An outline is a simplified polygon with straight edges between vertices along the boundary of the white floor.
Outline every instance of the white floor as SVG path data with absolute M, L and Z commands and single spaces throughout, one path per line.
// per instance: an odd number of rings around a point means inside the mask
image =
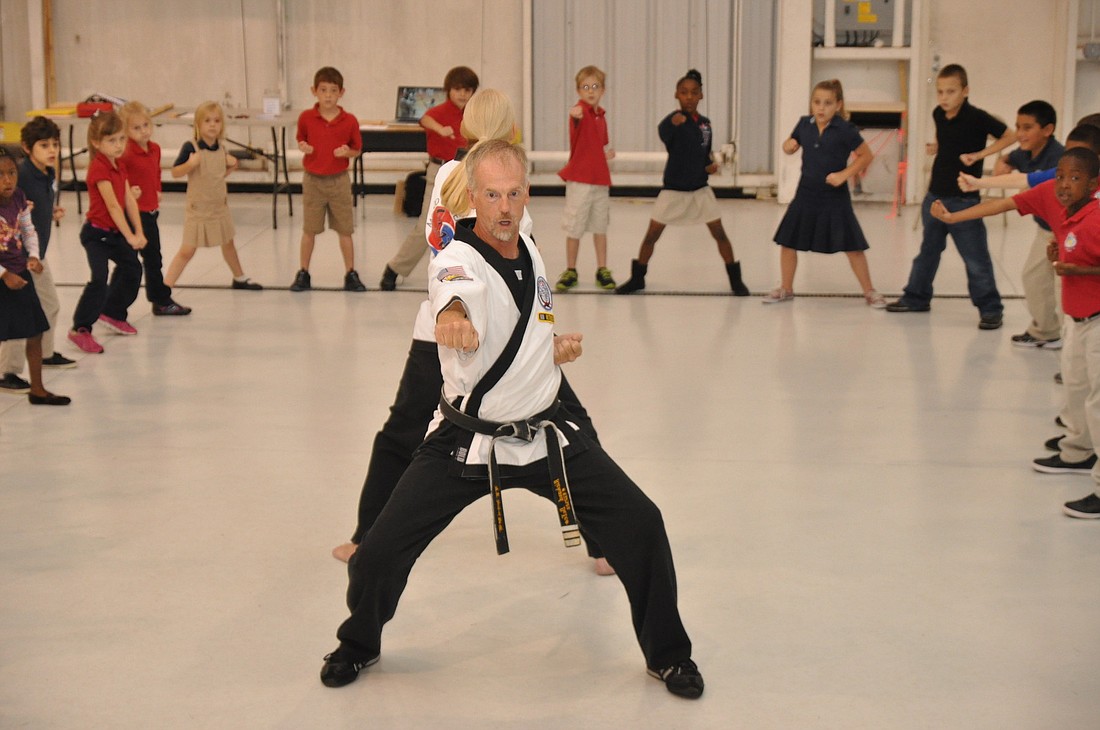
M 681 701 L 645 675 L 620 584 L 594 574 L 582 551 L 561 549 L 552 507 L 522 492 L 507 494 L 513 552 L 495 556 L 484 502 L 469 509 L 425 554 L 386 633 L 383 660 L 344 690 L 324 689 L 316 675 L 344 616 L 345 571 L 328 550 L 349 536 L 372 437 L 386 416 L 408 346 L 423 269 L 392 294 L 376 291 L 380 270 L 411 223 L 393 215 L 389 198 L 373 196 L 360 206 L 359 269 L 373 291 L 290 293 L 301 223 L 280 207 L 280 228 L 272 232 L 268 196 L 232 196 L 245 271 L 271 288 L 261 293 L 229 291 L 229 274 L 216 251 L 198 252 L 175 297 L 196 310 L 188 318 L 153 318 L 143 297 L 131 311 L 139 337 L 102 336 L 106 354 L 79 357 L 79 369 L 48 373 L 47 386 L 75 399 L 69 408 L 31 407 L 22 397 L 0 397 L 0 728 L 1093 728 L 1100 716 L 1100 640 L 1095 629 L 1100 595 L 1100 525 L 1063 517 L 1060 503 L 1091 491 L 1088 478 L 1036 474 L 1028 466 L 1055 429 L 1057 354 L 1011 347 L 1027 318 L 1021 299 L 1007 299 L 1005 329 L 979 332 L 957 254 L 947 252 L 931 314 L 887 314 L 848 296 L 858 289 L 843 257 L 805 257 L 798 278 L 799 299 L 776 307 L 729 296 L 719 258 L 704 228 L 668 229 L 649 272 L 649 296 L 619 297 L 595 293 L 590 242 L 582 244 L 582 292 L 556 298 L 560 329 L 583 331 L 587 353 L 567 370 L 610 451 L 663 509 L 677 561 L 681 609 L 708 687 L 699 702 Z M 777 282 L 778 254 L 769 239 L 783 209 L 765 201 L 721 201 L 725 222 L 754 293 Z M 920 238 L 911 207 L 894 221 L 886 204 L 857 207 L 870 241 L 872 272 L 881 291 L 899 293 Z M 62 291 L 64 330 L 86 275 L 72 194 L 49 254 Z M 1014 217 L 988 225 L 1002 293 L 1017 297 L 1018 273 L 1034 224 Z M 611 267 L 622 281 L 646 225 L 651 201 L 615 199 L 612 206 Z M 536 198 L 530 208 L 551 271 L 563 267 L 559 198 Z M 342 273 L 332 234 L 321 238 L 312 273 L 316 287 L 337 287 Z M 179 238 L 183 195 L 171 194 L 161 223 L 169 257 Z

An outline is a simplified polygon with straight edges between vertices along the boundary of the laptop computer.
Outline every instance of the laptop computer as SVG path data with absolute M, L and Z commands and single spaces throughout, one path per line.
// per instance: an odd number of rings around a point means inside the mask
M 448 98 L 444 89 L 440 87 L 408 86 L 399 86 L 398 88 L 394 123 L 402 124 L 417 124 L 425 112 L 430 108 L 442 103 Z

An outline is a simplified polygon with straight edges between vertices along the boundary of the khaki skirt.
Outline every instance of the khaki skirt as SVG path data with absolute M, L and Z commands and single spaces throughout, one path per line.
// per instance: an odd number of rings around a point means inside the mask
M 721 215 L 713 190 L 707 185 L 694 191 L 679 191 L 663 189 L 659 194 L 651 218 L 659 223 L 667 225 L 685 225 L 709 222 L 720 219 Z

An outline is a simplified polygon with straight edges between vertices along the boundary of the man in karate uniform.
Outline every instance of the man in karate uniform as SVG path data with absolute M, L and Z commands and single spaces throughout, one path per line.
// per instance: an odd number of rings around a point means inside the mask
M 429 265 L 429 292 L 444 383 L 442 401 L 426 438 L 378 518 L 349 562 L 348 619 L 338 628 L 339 648 L 327 656 L 320 675 L 325 686 L 338 687 L 354 682 L 360 670 L 380 659 L 382 626 L 392 618 L 416 558 L 462 509 L 488 493 L 492 496 L 498 553 L 508 552 L 501 490 L 520 486 L 555 502 L 566 545 L 577 544 L 578 520 L 601 546 L 628 592 L 633 623 L 650 674 L 664 681 L 669 692 L 688 698 L 700 697 L 705 683 L 691 658 L 691 643 L 680 620 L 672 556 L 660 511 L 593 440 L 586 438 L 557 399 L 562 364 L 581 355 L 581 335 L 554 336 L 553 298 L 543 262 L 533 243 L 519 232 L 519 221 L 528 200 L 527 159 L 523 149 L 501 140 L 480 144 L 467 158 L 470 199 L 478 217 L 458 222 L 455 238 Z

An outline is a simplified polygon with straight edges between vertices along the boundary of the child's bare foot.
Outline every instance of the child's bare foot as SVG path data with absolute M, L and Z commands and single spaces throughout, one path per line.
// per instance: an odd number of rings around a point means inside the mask
M 358 545 L 352 542 L 348 542 L 338 546 L 332 550 L 333 557 L 342 562 L 347 563 L 352 555 L 356 552 Z
M 602 558 L 596 558 L 594 567 L 597 574 L 601 576 L 608 576 L 616 574 L 614 568 L 610 565 L 606 559 L 601 557 Z

